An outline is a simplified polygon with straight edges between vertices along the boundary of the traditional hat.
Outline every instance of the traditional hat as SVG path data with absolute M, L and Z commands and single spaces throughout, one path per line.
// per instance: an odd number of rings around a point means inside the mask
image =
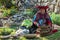
M 46 6 L 36 6 L 36 8 L 41 9 L 48 9 L 50 7 Z

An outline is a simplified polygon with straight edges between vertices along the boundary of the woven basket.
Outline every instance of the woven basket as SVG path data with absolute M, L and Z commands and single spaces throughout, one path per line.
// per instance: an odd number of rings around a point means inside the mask
M 48 35 L 49 33 L 50 31 L 51 33 L 51 28 L 48 26 L 41 26 L 43 27 L 39 27 L 41 28 L 40 33 L 40 35 Z

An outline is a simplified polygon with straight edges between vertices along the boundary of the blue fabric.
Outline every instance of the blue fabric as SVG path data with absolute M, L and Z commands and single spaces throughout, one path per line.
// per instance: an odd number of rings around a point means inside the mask
M 33 22 L 36 20 L 36 15 L 34 15 Z
M 38 21 L 38 23 L 40 26 L 43 25 L 44 21 L 45 20 L 41 19 Z M 34 15 L 33 22 L 36 20 L 36 15 Z
M 42 26 L 44 22 L 44 20 L 42 19 L 39 20 L 39 25 Z
M 52 23 L 51 18 L 51 17 L 49 19 Z

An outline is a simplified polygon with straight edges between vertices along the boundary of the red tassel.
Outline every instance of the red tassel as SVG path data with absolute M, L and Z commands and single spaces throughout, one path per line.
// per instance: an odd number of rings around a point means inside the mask
M 57 31 L 59 30 L 55 29 L 51 31 L 53 32 L 51 33 L 54 33 L 59 32 Z

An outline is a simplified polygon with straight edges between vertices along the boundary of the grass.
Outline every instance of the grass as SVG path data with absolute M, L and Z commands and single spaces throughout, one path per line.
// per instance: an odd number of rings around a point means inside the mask
M 57 32 L 51 35 L 44 37 L 40 37 L 41 40 L 60 40 L 60 31 Z
M 59 28 L 58 32 L 55 33 L 51 35 L 43 37 L 41 37 L 38 39 L 34 38 L 30 40 L 36 40 L 34 39 L 39 40 L 60 40 L 60 30 Z M 5 40 L 10 40 L 10 38 L 9 38 Z M 15 39 L 16 40 L 14 37 L 13 39 Z M 28 40 L 30 39 L 25 39 Z M 13 32 L 13 34 L 14 34 L 14 33 Z M 3 40 L 4 40 L 4 39 L 3 38 Z M 20 39 L 17 39 L 18 40 Z M 24 40 L 24 39 L 23 38 L 23 40 Z M 12 40 L 12 39 L 11 39 L 11 40 Z
M 36 40 L 34 39 L 39 40 L 60 40 L 60 29 L 59 31 L 51 35 L 43 37 L 41 37 L 38 39 L 34 38 L 30 40 Z M 9 39 L 10 38 L 6 39 L 9 40 Z M 15 39 L 14 37 L 13 39 Z M 18 38 L 17 40 L 19 40 Z M 27 39 L 26 38 L 26 40 L 27 40 Z M 29 39 L 28 38 L 28 40 L 29 40 Z

